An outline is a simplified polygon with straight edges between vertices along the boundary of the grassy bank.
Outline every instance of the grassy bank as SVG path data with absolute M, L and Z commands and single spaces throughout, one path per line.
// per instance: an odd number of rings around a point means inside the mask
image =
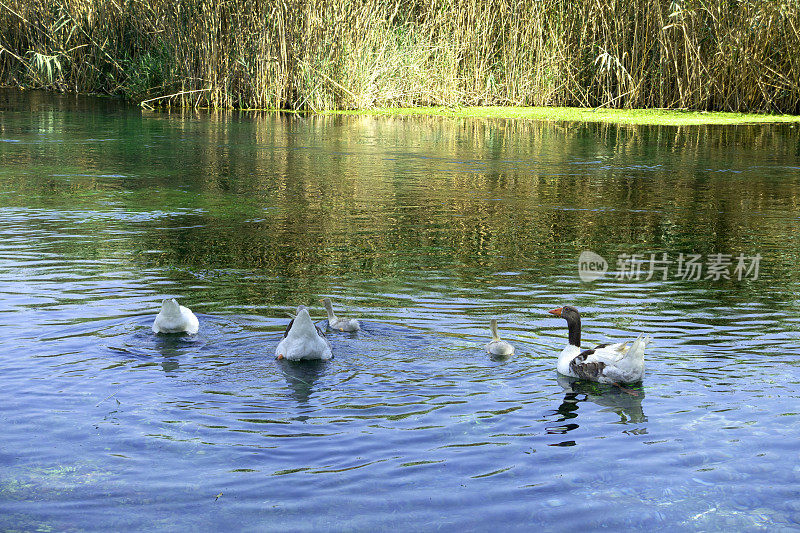
M 636 109 L 657 108 L 800 114 L 800 5 L 794 0 L 605 0 L 454 0 L 288 0 L 284 2 L 187 0 L 3 0 L 0 4 L 0 82 L 6 85 L 116 94 L 147 105 L 303 109 L 312 110 L 431 106 L 558 106 Z

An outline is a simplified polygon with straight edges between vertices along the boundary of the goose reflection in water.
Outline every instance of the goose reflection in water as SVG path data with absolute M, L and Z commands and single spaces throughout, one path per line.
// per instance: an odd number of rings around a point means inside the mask
M 138 332 L 130 338 L 124 340 L 121 346 L 108 346 L 109 351 L 127 358 L 132 357 L 139 361 L 154 362 L 160 357 L 160 366 L 167 376 L 174 377 L 171 373 L 179 369 L 183 359 L 198 349 L 203 343 L 196 338 L 187 339 L 185 335 L 169 334 L 155 336 L 151 334 L 146 335 Z
M 545 429 L 548 434 L 558 434 L 565 435 L 579 427 L 573 420 L 578 417 L 579 402 L 589 401 L 607 409 L 602 410 L 617 413 L 620 418 L 619 422 L 624 424 L 647 422 L 647 417 L 643 414 L 642 403 L 644 396 L 643 389 L 626 389 L 615 386 L 590 382 L 566 376 L 560 375 L 556 378 L 566 393 L 562 402 L 553 414 L 561 417 L 555 421 L 559 425 L 547 426 Z M 556 443 L 549 446 L 573 446 L 577 444 L 573 439 Z
M 172 372 L 179 369 L 181 363 L 187 356 L 189 357 L 203 347 L 204 343 L 197 337 L 188 337 L 184 335 L 176 334 L 156 335 L 153 348 L 162 356 L 161 365 L 162 370 L 168 375 Z
M 299 404 L 306 404 L 315 390 L 315 384 L 324 373 L 328 366 L 329 360 L 307 360 L 293 361 L 285 359 L 276 360 L 276 361 L 286 380 L 292 396 Z

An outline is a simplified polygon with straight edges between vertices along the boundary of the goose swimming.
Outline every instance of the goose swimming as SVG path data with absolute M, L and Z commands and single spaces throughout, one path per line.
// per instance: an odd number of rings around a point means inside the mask
M 197 318 L 191 310 L 177 303 L 176 298 L 163 299 L 161 310 L 156 317 L 152 326 L 153 333 L 179 333 L 183 332 L 191 334 L 196 334 L 199 329 L 199 322 Z
M 644 358 L 645 347 L 651 342 L 651 338 L 642 334 L 628 347 L 628 343 L 598 344 L 594 349 L 581 350 L 581 325 L 580 314 L 576 308 L 569 306 L 564 306 L 547 312 L 567 321 L 569 334 L 568 339 L 568 345 L 563 349 L 558 358 L 557 367 L 558 372 L 564 375 L 604 383 L 633 383 L 641 380 L 643 376 L 645 367 Z
M 327 314 L 329 327 L 345 332 L 354 332 L 360 330 L 360 322 L 356 319 L 339 318 L 335 316 L 332 306 L 331 298 L 325 298 L 319 301 L 321 301 L 325 307 Z
M 486 344 L 486 351 L 493 356 L 504 357 L 510 356 L 514 354 L 514 348 L 511 344 L 504 340 L 501 340 L 498 334 L 497 325 L 497 319 L 491 319 L 490 324 L 492 335 L 492 341 Z
M 297 308 L 297 313 L 285 330 L 283 338 L 276 347 L 275 353 L 277 358 L 291 360 L 314 359 L 328 360 L 332 357 L 330 345 L 321 329 L 314 324 L 306 307 L 302 305 Z

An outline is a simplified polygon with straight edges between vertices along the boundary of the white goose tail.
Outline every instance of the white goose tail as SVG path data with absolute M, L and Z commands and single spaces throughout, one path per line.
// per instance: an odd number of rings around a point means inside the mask
M 649 335 L 645 335 L 642 333 L 633 343 L 630 348 L 627 352 L 626 357 L 632 360 L 644 360 L 644 354 L 646 346 L 653 340 Z

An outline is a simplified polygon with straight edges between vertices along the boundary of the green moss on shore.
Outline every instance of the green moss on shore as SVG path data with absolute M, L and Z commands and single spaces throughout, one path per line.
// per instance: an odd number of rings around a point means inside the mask
M 563 107 L 469 107 L 457 108 L 435 107 L 419 107 L 417 108 L 381 108 L 368 110 L 338 111 L 329 112 L 335 114 L 393 116 L 425 115 L 464 118 L 492 118 L 525 119 L 551 121 L 597 122 L 646 125 L 728 125 L 762 123 L 800 123 L 800 115 L 781 115 L 686 111 L 682 110 L 648 109 L 602 109 Z

